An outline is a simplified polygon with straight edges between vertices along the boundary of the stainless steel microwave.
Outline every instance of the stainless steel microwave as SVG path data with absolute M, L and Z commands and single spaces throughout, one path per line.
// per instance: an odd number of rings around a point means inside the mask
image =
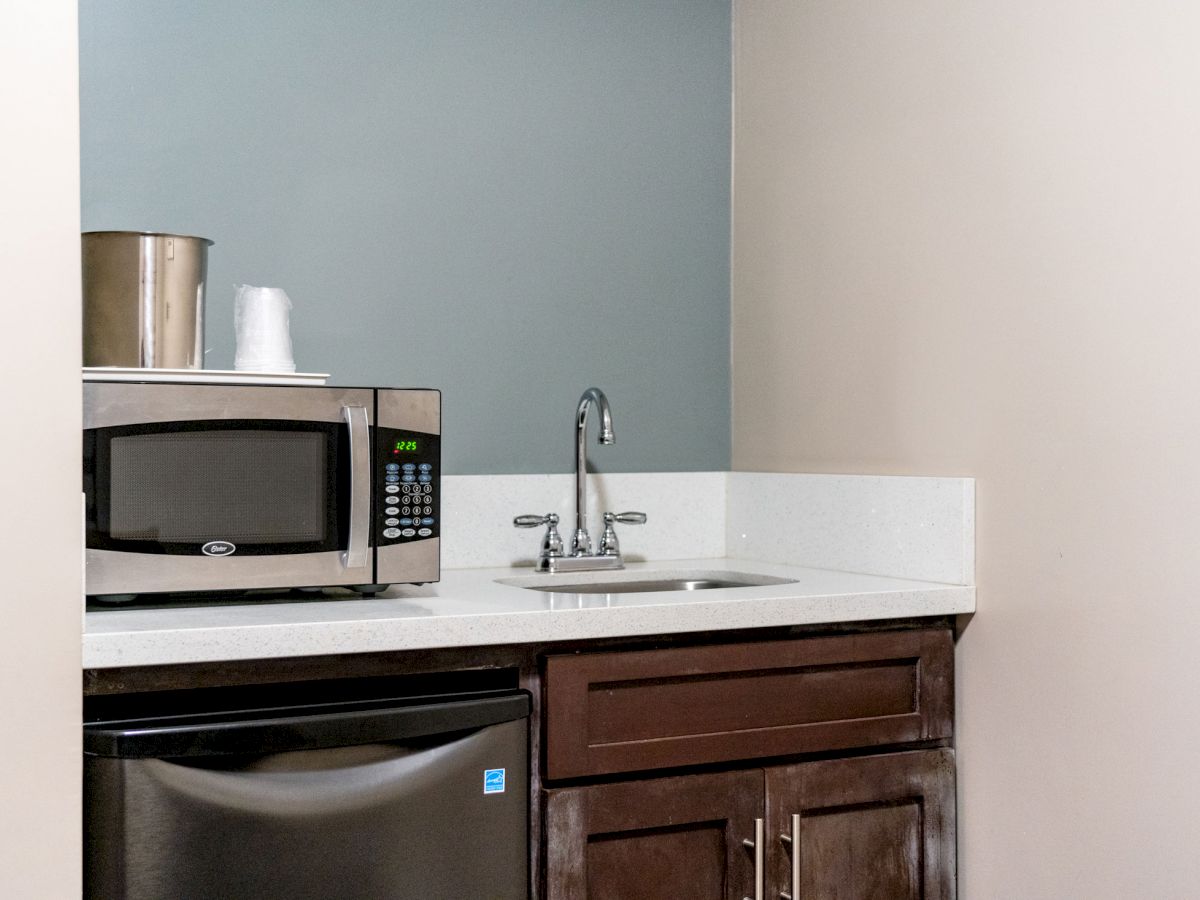
M 425 583 L 440 578 L 440 394 L 437 390 L 167 383 L 84 382 L 83 481 L 86 512 L 86 593 L 101 600 L 122 601 L 144 594 L 345 586 L 369 595 L 393 583 Z

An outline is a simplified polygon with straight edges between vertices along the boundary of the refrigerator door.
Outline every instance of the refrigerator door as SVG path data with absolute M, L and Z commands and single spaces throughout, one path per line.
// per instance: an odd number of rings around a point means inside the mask
M 155 737 L 154 725 L 123 723 L 123 728 L 85 730 L 85 745 L 113 748 L 113 731 L 125 732 L 127 756 L 85 755 L 86 836 L 85 897 L 115 900 L 260 900 L 267 897 L 426 900 L 469 898 L 525 900 L 528 886 L 528 697 L 520 695 L 525 712 L 522 717 L 461 731 L 444 707 L 458 705 L 466 723 L 481 717 L 470 703 L 446 704 L 431 718 L 421 706 L 375 711 L 409 734 L 396 740 L 379 741 L 374 721 L 357 710 L 339 725 L 349 746 L 336 746 L 318 718 L 306 717 L 315 730 L 298 729 L 301 748 L 264 753 L 240 753 L 238 728 L 258 729 L 257 740 L 283 742 L 293 726 L 284 725 L 271 737 L 269 720 L 212 724 L 217 744 L 192 756 L 160 758 L 134 755 L 141 736 Z M 192 723 L 165 725 L 170 741 Z M 494 708 L 482 718 L 497 718 Z

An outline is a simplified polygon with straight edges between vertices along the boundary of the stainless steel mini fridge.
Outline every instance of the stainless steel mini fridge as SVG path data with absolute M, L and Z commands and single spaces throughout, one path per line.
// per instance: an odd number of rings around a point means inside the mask
M 364 900 L 523 900 L 528 897 L 528 693 L 507 691 L 212 710 L 165 716 L 135 716 L 85 723 L 85 897 L 112 900 L 261 900 L 266 898 Z

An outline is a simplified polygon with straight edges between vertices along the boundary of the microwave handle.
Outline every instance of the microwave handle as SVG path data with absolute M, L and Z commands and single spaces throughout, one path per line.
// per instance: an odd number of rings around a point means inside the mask
M 349 536 L 346 550 L 340 555 L 344 569 L 360 569 L 368 564 L 370 518 L 370 441 L 368 416 L 365 406 L 343 406 L 343 416 L 349 431 L 350 479 Z

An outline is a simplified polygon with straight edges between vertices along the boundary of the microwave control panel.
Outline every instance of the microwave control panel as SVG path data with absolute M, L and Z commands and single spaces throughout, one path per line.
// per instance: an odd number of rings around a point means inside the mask
M 374 500 L 375 545 L 379 547 L 438 537 L 440 533 L 440 435 L 379 427 L 375 431 L 376 447 L 376 487 Z

